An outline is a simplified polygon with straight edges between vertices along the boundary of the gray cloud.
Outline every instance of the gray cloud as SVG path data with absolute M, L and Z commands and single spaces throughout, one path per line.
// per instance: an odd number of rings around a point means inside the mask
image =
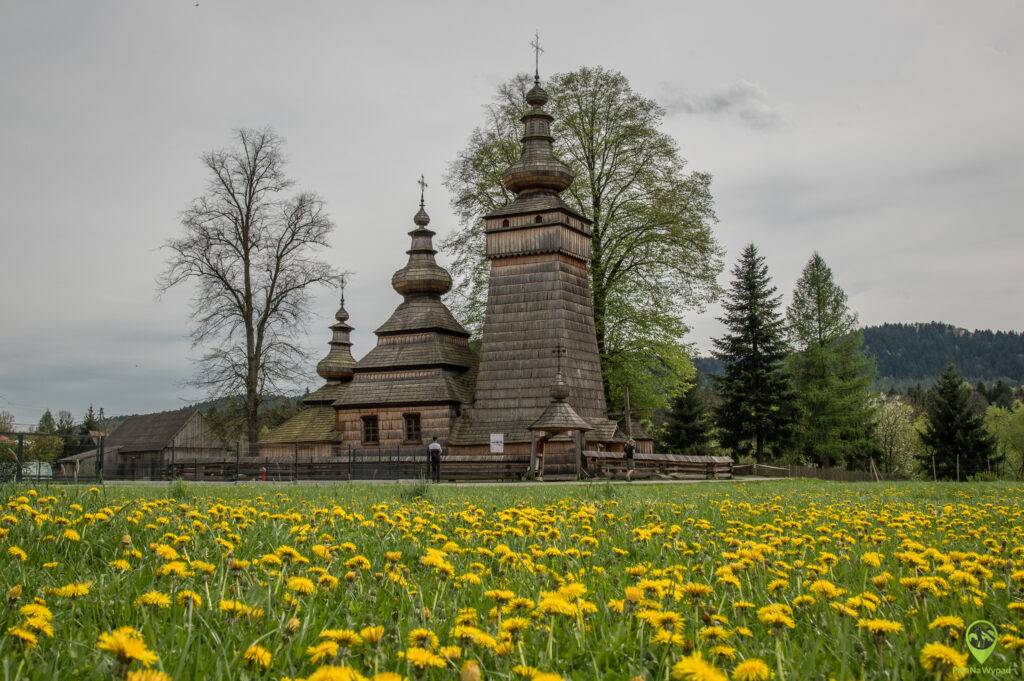
M 439 180 L 445 165 L 463 146 L 499 80 L 534 66 L 528 43 L 539 12 L 545 16 L 541 75 L 598 64 L 624 72 L 638 92 L 658 98 L 670 111 L 663 128 L 678 141 L 692 168 L 712 173 L 719 236 L 730 266 L 745 243 L 761 245 L 781 293 L 787 295 L 813 249 L 827 258 L 863 322 L 941 320 L 967 328 L 1023 328 L 1024 292 L 1019 283 L 1024 171 L 1024 91 L 1008 87 L 1024 69 L 1024 39 L 1012 29 L 1024 22 L 1024 4 L 924 2 L 823 3 L 807 0 L 745 6 L 739 23 L 732 3 L 705 3 L 697 23 L 688 4 L 652 0 L 650 11 L 583 0 L 526 0 L 514 16 L 499 4 L 477 3 L 470 13 L 453 3 L 369 3 L 355 13 L 347 4 L 316 0 L 293 12 L 274 0 L 138 3 L 95 1 L 5 3 L 0 28 L 0 206 L 0 407 L 13 411 L 20 423 L 34 423 L 45 406 L 81 413 L 90 402 L 114 414 L 169 409 L 202 396 L 182 384 L 195 370 L 188 334 L 188 288 L 155 299 L 154 280 L 166 256 L 156 248 L 180 230 L 177 214 L 205 185 L 199 154 L 228 143 L 232 127 L 273 125 L 284 138 L 297 186 L 323 194 L 338 228 L 324 257 L 339 268 L 356 272 L 346 293 L 357 358 L 372 348 L 376 329 L 401 300 L 390 285 L 391 273 L 405 262 L 421 171 L 428 178 L 427 207 L 440 240 L 458 223 Z M 314 318 L 302 340 L 319 358 L 326 350 L 337 293 L 317 291 Z M 714 307 L 685 319 L 700 350 L 721 332 Z
M 741 80 L 736 83 L 723 89 L 705 93 L 697 93 L 671 83 L 662 83 L 662 104 L 670 114 L 704 115 L 709 116 L 736 119 L 753 129 L 762 130 L 780 127 L 783 123 L 783 118 L 779 110 L 768 102 L 766 94 L 760 87 L 746 80 Z

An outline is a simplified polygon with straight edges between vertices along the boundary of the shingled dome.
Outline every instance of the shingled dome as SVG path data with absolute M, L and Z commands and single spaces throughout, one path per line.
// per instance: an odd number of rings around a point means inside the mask
M 451 288 L 452 280 L 448 272 L 436 263 L 432 239 L 435 233 L 426 227 L 430 221 L 421 199 L 420 209 L 413 218 L 416 228 L 409 232 L 411 242 L 408 261 L 392 278 L 393 289 L 403 296 L 403 301 L 384 324 L 374 332 L 378 337 L 377 345 L 355 364 L 353 380 L 335 403 L 337 408 L 403 404 L 460 403 L 471 400 L 477 359 L 468 346 L 469 333 L 454 317 L 440 297 Z
M 590 424 L 576 413 L 567 400 L 570 394 L 570 389 L 559 370 L 556 375 L 550 391 L 551 403 L 536 421 L 529 426 L 530 431 L 553 433 L 572 431 L 588 431 L 593 430 Z
M 554 118 L 542 108 L 548 100 L 548 94 L 536 83 L 526 96 L 526 101 L 531 107 L 521 118 L 524 128 L 521 159 L 506 170 L 502 178 L 505 187 L 518 195 L 536 192 L 556 194 L 570 187 L 575 177 L 571 169 L 554 155 L 552 144 L 551 123 Z
M 355 360 L 351 353 L 351 345 L 350 334 L 353 329 L 347 322 L 349 316 L 344 304 L 344 296 L 342 295 L 340 306 L 335 316 L 336 323 L 331 325 L 332 337 L 328 354 L 317 365 L 317 373 L 329 382 L 338 382 L 350 379 L 352 377 Z

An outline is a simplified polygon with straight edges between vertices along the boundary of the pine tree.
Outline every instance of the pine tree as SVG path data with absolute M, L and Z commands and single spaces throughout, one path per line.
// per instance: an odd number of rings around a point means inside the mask
M 710 416 L 707 397 L 699 375 L 697 380 L 684 392 L 673 398 L 667 415 L 666 428 L 663 444 L 668 451 L 696 455 L 707 454 L 710 448 L 711 430 Z
M 36 433 L 51 435 L 56 434 L 57 430 L 56 423 L 50 410 L 46 409 L 40 419 L 36 429 Z
M 939 479 L 966 479 L 973 475 L 996 468 L 1002 457 L 996 453 L 995 440 L 985 427 L 983 415 L 975 411 L 972 405 L 972 388 L 963 381 L 954 364 L 950 362 L 928 396 L 926 411 L 927 418 L 926 427 L 920 438 L 928 453 L 918 458 L 923 470 Z
M 94 431 L 98 430 L 99 420 L 96 415 L 93 405 L 91 403 L 86 412 L 80 427 L 80 433 L 83 435 L 88 435 L 90 431 Z
M 719 319 L 728 329 L 724 336 L 714 341 L 714 355 L 723 362 L 724 374 L 717 379 L 721 402 L 715 412 L 722 445 L 744 453 L 752 451 L 758 462 L 763 462 L 769 452 L 776 456 L 788 440 L 792 414 L 792 395 L 782 364 L 788 350 L 784 335 L 784 324 L 779 309 L 781 299 L 771 281 L 764 259 L 753 244 L 748 244 L 732 272 L 734 278 L 723 304 L 724 316 Z
M 874 379 L 874 364 L 864 350 L 863 335 L 857 328 L 857 316 L 849 310 L 846 293 L 835 282 L 831 270 L 819 254 L 814 253 L 804 269 L 795 289 L 792 302 L 787 309 L 788 328 L 791 340 L 797 351 L 788 358 L 787 367 L 792 377 L 797 409 L 796 443 L 799 451 L 811 462 L 827 467 L 842 462 L 850 469 L 867 467 L 868 460 L 877 447 L 872 434 L 876 411 L 870 390 Z
M 27 453 L 27 460 L 52 461 L 59 457 L 63 449 L 63 439 L 57 435 L 59 426 L 48 408 L 41 417 L 36 428 L 37 436 L 33 437 L 29 443 Z

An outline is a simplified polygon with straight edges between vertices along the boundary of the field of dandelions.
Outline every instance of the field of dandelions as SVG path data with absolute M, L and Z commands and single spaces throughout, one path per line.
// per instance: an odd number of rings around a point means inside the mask
M 1008 484 L 849 484 L 791 481 L 684 485 L 479 486 L 475 487 L 222 485 L 0 488 L 0 633 L 0 673 L 3 679 L 310 679 L 463 679 L 584 679 L 738 681 L 833 679 L 959 679 L 972 672 L 963 630 L 975 619 L 988 619 L 998 627 L 998 644 L 985 665 L 1004 678 L 1024 678 L 1024 486 Z

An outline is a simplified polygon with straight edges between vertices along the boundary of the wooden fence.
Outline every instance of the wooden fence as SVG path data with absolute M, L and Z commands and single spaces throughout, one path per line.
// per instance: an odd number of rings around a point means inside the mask
M 733 472 L 737 477 L 746 476 L 769 477 L 799 477 L 848 482 L 861 481 L 873 481 L 881 479 L 875 472 L 843 469 L 833 467 L 823 468 L 808 466 L 788 466 L 782 467 L 763 464 L 738 464 L 733 467 Z
M 635 453 L 633 479 L 654 478 L 681 479 L 731 479 L 733 462 L 729 457 L 702 456 L 671 454 L 646 453 Z M 592 477 L 606 477 L 610 478 L 625 477 L 628 471 L 624 453 L 619 452 L 605 452 L 585 451 L 584 455 L 588 474 Z

